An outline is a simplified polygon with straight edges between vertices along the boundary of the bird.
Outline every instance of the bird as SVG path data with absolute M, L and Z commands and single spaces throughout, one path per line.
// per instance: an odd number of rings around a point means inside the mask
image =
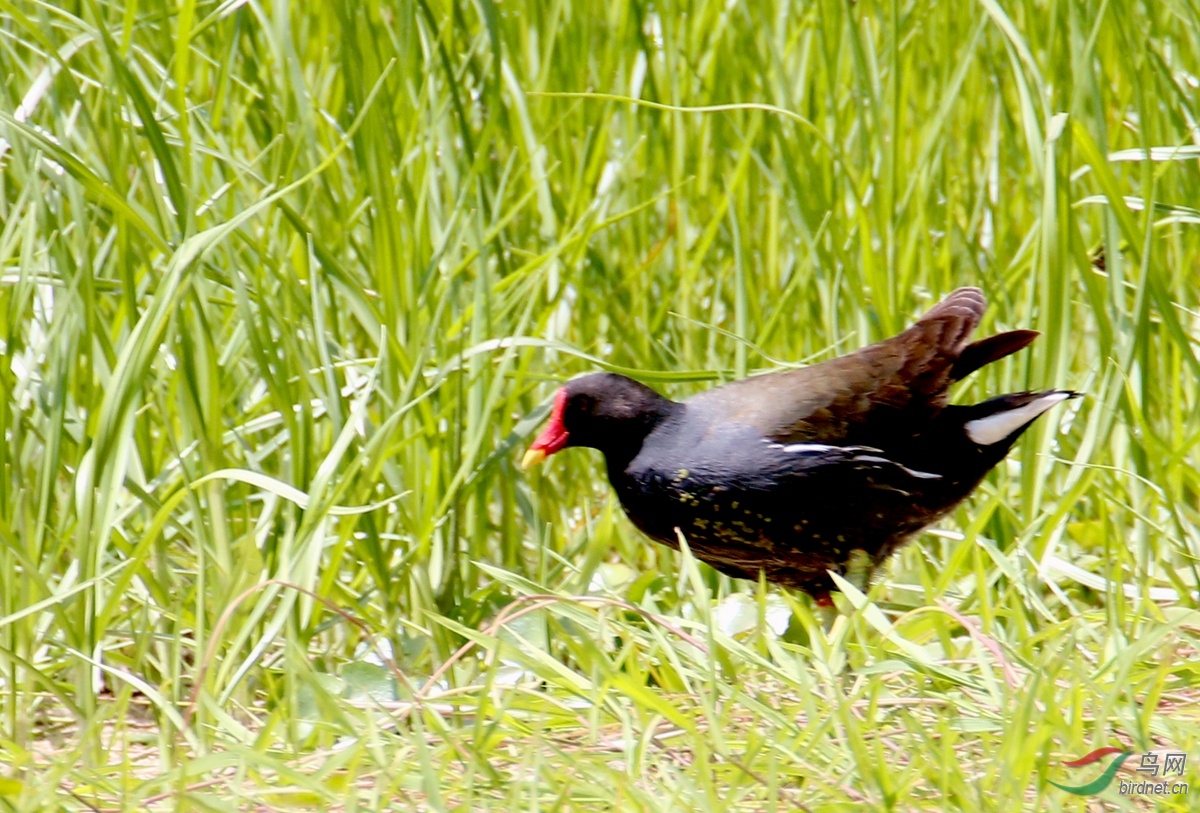
M 593 448 L 603 453 L 609 480 L 628 518 L 649 538 L 678 550 L 682 536 L 693 555 L 731 577 L 775 583 L 811 594 L 819 606 L 831 607 L 835 572 L 865 591 L 877 569 L 902 545 L 963 502 L 1039 415 L 1080 393 L 1063 389 L 1010 393 L 967 406 L 948 403 L 949 387 L 973 372 L 1030 345 L 1040 333 L 1021 328 L 971 342 L 988 304 L 981 290 L 969 286 L 953 291 L 903 332 L 875 344 L 811 366 L 753 376 L 704 391 L 678 403 L 628 377 L 606 371 L 568 381 L 555 392 L 548 421 L 521 461 L 526 471 L 566 447 Z

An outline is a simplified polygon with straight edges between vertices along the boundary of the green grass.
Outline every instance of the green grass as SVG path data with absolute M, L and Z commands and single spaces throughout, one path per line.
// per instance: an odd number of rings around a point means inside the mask
M 465 2 L 0 2 L 0 705 L 0 810 L 1126 810 L 1155 806 L 1114 792 L 1086 801 L 1053 787 L 1098 776 L 1060 763 L 1106 744 L 1187 751 L 1190 784 L 1200 786 L 1200 612 L 1200 276 L 1200 9 L 1190 0 L 737 3 Z M 897 556 L 867 596 L 847 596 L 834 629 L 823 631 L 807 598 L 730 579 L 642 539 L 621 516 L 593 453 L 565 453 L 531 475 L 515 466 L 559 381 L 586 370 L 628 371 L 678 397 L 759 370 L 827 358 L 892 333 L 954 286 L 981 285 L 992 303 L 983 331 L 1033 326 L 1044 334 L 1033 348 L 976 376 L 955 394 L 962 402 L 1029 387 L 1072 386 L 1089 395 L 1042 422 L 953 518 Z M 1159 807 L 1197 809 L 1200 787 Z

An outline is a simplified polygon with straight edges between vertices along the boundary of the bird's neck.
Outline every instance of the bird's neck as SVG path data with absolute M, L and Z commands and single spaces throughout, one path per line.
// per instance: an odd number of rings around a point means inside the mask
M 636 415 L 620 421 L 607 433 L 603 443 L 597 445 L 604 454 L 611 481 L 618 475 L 626 470 L 635 458 L 640 454 L 647 439 L 654 433 L 661 430 L 670 419 L 677 418 L 684 409 L 684 405 L 660 396 L 655 401 L 647 403 L 645 408 Z

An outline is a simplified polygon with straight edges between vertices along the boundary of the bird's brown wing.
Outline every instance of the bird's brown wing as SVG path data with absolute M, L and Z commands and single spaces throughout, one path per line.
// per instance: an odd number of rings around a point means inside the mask
M 968 341 L 986 309 L 986 300 L 978 288 L 962 288 L 954 291 L 901 334 L 846 355 L 798 370 L 756 376 L 705 392 L 687 401 L 690 408 L 758 429 L 764 436 L 782 443 L 806 442 L 871 444 L 903 427 L 915 413 L 931 418 L 946 404 L 949 385 L 977 367 L 1023 347 L 1037 334 L 1030 331 L 1017 331 L 972 344 Z M 964 363 L 955 368 L 965 353 Z

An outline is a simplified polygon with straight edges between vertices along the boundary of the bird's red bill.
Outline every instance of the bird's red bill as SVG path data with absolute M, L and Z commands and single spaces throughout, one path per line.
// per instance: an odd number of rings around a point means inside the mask
M 536 464 L 565 447 L 568 440 L 568 433 L 563 424 L 563 413 L 565 408 L 567 396 L 565 388 L 560 388 L 556 394 L 551 414 L 547 424 L 526 453 L 522 461 L 522 468 L 528 468 Z

